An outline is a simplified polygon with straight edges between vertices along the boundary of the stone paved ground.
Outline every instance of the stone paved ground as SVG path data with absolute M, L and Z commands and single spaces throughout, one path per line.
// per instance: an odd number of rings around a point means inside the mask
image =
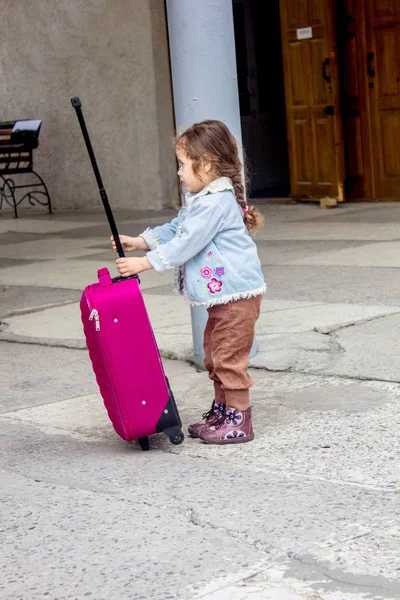
M 108 229 L 101 212 L 46 215 L 27 213 L 17 221 L 0 212 L 0 408 L 2 505 L 0 531 L 1 599 L 32 598 L 112 600 L 116 598 L 238 600 L 304 600 L 400 599 L 399 457 L 400 439 L 399 382 L 400 204 L 379 204 L 347 204 L 328 211 L 309 205 L 263 205 L 266 229 L 256 238 L 269 287 L 257 331 L 259 350 L 252 363 L 256 440 L 250 444 L 219 448 L 188 439 L 178 448 L 161 436 L 152 439 L 152 452 L 143 454 L 136 445 L 124 444 L 112 430 L 97 390 L 82 336 L 78 304 L 82 289 L 95 279 L 97 267 L 113 267 L 114 257 L 107 248 Z M 212 397 L 207 377 L 192 366 L 190 311 L 180 298 L 172 294 L 172 275 L 149 272 L 142 276 L 143 293 L 185 426 L 197 418 Z M 118 212 L 121 233 L 134 233 L 173 216 L 173 212 L 153 213 Z

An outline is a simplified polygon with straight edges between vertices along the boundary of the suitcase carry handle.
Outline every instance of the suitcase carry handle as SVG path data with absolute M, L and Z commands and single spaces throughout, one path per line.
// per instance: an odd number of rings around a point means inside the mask
M 86 145 L 87 149 L 97 182 L 100 194 L 103 204 L 116 245 L 119 257 L 122 258 L 125 256 L 119 236 L 115 221 L 109 204 L 107 194 L 103 184 L 93 149 L 82 111 L 82 105 L 79 97 L 71 97 L 71 103 L 76 112 L 78 119 Z

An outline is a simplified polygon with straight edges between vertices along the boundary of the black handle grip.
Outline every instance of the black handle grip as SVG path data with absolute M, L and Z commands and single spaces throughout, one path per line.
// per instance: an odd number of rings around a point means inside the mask
M 331 76 L 327 74 L 327 68 L 330 64 L 331 62 L 329 58 L 326 58 L 323 63 L 322 66 L 322 72 L 324 80 L 328 83 L 331 83 Z
M 82 111 L 82 105 L 79 97 L 76 96 L 71 99 L 71 103 L 76 112 L 77 116 L 82 132 L 93 169 L 97 182 L 100 194 L 103 204 L 116 245 L 119 257 L 122 258 L 125 256 L 119 236 L 115 221 L 109 204 L 107 194 L 104 188 L 100 173 L 91 142 Z
M 374 54 L 373 52 L 369 52 L 367 55 L 367 70 L 369 77 L 373 78 L 374 76 L 375 78 L 375 71 L 372 65 L 372 61 L 374 60 Z
M 75 96 L 76 97 L 71 98 L 71 103 L 74 108 L 78 107 L 82 107 L 81 102 L 79 97 Z

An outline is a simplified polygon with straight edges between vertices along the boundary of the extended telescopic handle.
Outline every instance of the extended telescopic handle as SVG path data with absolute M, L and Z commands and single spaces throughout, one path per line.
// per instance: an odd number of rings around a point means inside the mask
M 123 250 L 116 225 L 108 200 L 107 194 L 104 188 L 100 173 L 95 156 L 91 142 L 82 111 L 82 105 L 79 97 L 71 97 L 71 103 L 76 112 L 78 119 L 86 145 L 89 156 L 97 182 L 100 194 L 103 204 L 116 245 L 119 257 L 122 258 L 126 256 Z

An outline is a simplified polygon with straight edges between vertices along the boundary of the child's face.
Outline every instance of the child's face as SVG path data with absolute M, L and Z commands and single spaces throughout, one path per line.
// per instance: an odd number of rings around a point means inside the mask
M 206 162 L 201 165 L 197 174 L 194 173 L 192 164 L 193 162 L 186 154 L 183 150 L 178 147 L 176 150 L 176 154 L 179 166 L 178 175 L 181 181 L 185 186 L 188 192 L 197 193 L 199 192 L 215 178 L 211 174 L 211 163 Z

